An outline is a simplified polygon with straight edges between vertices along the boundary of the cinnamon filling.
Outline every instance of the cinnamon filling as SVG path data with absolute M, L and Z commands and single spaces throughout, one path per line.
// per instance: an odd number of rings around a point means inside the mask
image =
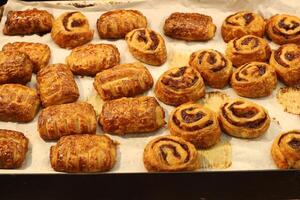
M 259 43 L 258 39 L 253 37 L 248 37 L 244 39 L 241 43 L 241 45 L 250 45 L 248 44 L 252 41 L 254 41 L 254 43 L 253 47 L 257 47 Z
M 294 149 L 299 150 L 300 150 L 300 140 L 299 140 L 295 138 L 294 138 L 287 144 Z
M 145 30 L 140 30 L 138 33 L 137 41 L 138 40 L 140 42 L 147 43 L 148 41 L 148 40 L 145 34 Z
M 261 75 L 261 76 L 265 74 L 266 72 L 266 67 L 263 65 L 258 65 L 257 68 L 258 66 L 259 75 Z
M 188 108 L 181 111 L 182 120 L 183 118 L 184 122 L 188 123 L 192 123 L 199 120 L 200 119 L 204 116 L 205 116 L 205 114 L 201 112 L 197 112 L 196 114 L 188 114 L 187 111 L 191 111 L 195 109 L 193 108 Z
M 74 14 L 79 12 L 71 12 L 69 13 L 63 18 L 62 23 L 66 31 L 71 31 L 68 27 L 69 18 Z M 74 27 L 72 25 L 70 26 Z M 74 22 L 73 20 L 72 24 L 73 22 Z
M 245 13 L 243 17 L 245 20 L 246 25 L 247 25 L 254 20 L 254 15 L 253 17 L 252 13 L 246 13 L 246 15 Z
M 158 47 L 159 41 L 159 40 L 155 32 L 151 31 L 150 33 L 150 37 L 152 41 L 151 45 L 150 46 L 150 50 L 154 50 Z
M 175 73 L 170 73 L 169 76 L 174 77 L 179 77 L 183 75 L 187 69 L 187 67 L 183 67 L 179 68 L 179 70 Z
M 282 19 L 281 19 L 278 24 L 279 27 L 285 29 L 287 31 L 296 29 L 300 24 L 297 22 L 293 21 L 292 20 L 290 24 L 287 24 L 285 23 L 286 17 Z
M 74 27 L 80 27 L 84 25 L 86 21 L 84 20 L 79 19 L 72 21 L 71 26 Z
M 163 77 L 163 79 L 161 80 L 163 84 L 168 86 L 174 89 L 184 89 L 188 88 L 192 86 L 198 81 L 199 77 L 189 78 L 191 77 L 184 77 L 181 79 L 180 80 L 176 79 L 172 79 L 167 77 Z
M 201 64 L 203 60 L 204 55 L 207 54 L 208 54 L 208 56 L 206 60 L 210 65 L 216 64 L 217 63 L 216 54 L 211 52 L 205 51 L 204 51 L 200 53 L 198 57 L 198 62 L 201 66 Z M 225 66 L 226 68 L 227 63 L 223 56 L 219 53 L 217 51 L 217 53 L 221 58 L 221 63 L 218 65 L 212 66 L 210 69 L 211 71 L 216 72 L 221 71 Z

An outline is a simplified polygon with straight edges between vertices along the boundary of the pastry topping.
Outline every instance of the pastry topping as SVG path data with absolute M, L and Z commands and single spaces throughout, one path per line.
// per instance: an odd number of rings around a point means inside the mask
M 295 138 L 294 138 L 287 144 L 294 149 L 299 150 L 300 150 L 300 140 Z

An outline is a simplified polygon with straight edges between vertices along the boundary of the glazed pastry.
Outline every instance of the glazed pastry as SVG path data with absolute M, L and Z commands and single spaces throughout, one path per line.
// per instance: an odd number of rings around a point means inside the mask
M 205 81 L 210 87 L 214 88 L 218 88 L 220 89 L 226 86 L 228 83 L 232 74 L 233 69 L 231 61 L 223 56 L 220 52 L 212 49 L 209 49 L 205 50 L 200 50 L 192 53 L 189 60 L 189 65 L 193 67 L 198 70 Z
M 261 106 L 252 102 L 241 99 L 236 99 L 225 103 L 221 108 L 221 111 L 219 115 L 220 124 L 224 132 L 232 136 L 240 138 L 256 138 L 264 134 L 268 129 L 270 125 L 270 118 L 266 110 Z
M 147 20 L 146 18 L 140 11 L 136 10 L 112 10 L 114 11 L 109 11 L 101 15 L 99 19 L 97 21 L 97 27 L 100 38 L 105 39 L 119 39 L 124 38 L 127 33 L 135 29 L 142 28 L 146 28 L 147 26 Z
M 4 26 L 3 33 L 3 34 L 8 35 L 26 35 L 37 34 L 42 35 L 50 32 L 52 28 L 52 24 L 54 20 L 54 16 L 45 10 L 31 9 L 32 10 L 16 11 L 9 11 L 7 15 L 7 19 Z
M 230 59 L 235 67 L 240 67 L 240 66 L 249 62 L 255 61 L 262 62 L 268 61 L 268 58 L 269 60 L 271 54 L 271 50 L 267 42 L 263 39 L 259 37 L 251 35 L 247 35 L 237 39 L 232 40 L 227 44 L 226 53 L 226 57 Z
M 149 71 L 145 66 L 138 62 L 135 63 L 131 63 L 118 65 L 110 69 L 104 71 L 97 74 L 94 81 L 94 86 L 100 96 L 104 100 L 110 100 L 119 98 L 124 97 L 132 97 L 136 95 L 141 94 L 146 91 L 153 87 L 153 79 Z
M 199 72 L 195 69 L 191 67 L 183 66 L 185 67 L 180 67 L 172 68 L 162 74 L 159 78 L 155 86 L 155 93 L 158 99 L 166 104 L 176 106 L 191 101 L 196 101 L 205 95 L 205 86 L 202 78 Z
M 57 105 L 50 106 L 42 110 L 41 114 L 39 115 L 38 124 L 38 130 L 41 137 L 45 140 L 54 140 L 58 139 L 63 136 L 67 135 L 80 134 L 96 134 L 96 127 L 97 123 L 96 118 L 96 114 L 93 108 L 93 106 L 88 103 L 82 102 L 77 102 L 75 103 L 71 103 L 67 104 Z
M 39 108 L 40 102 L 38 95 L 36 90 L 27 87 L 19 84 L 5 84 L 0 86 L 0 120 L 2 121 L 25 122 L 29 122 L 33 120 Z
M 216 27 L 211 17 L 209 16 L 197 13 L 183 13 L 175 12 L 170 15 L 165 21 L 164 27 L 163 27 L 165 35 L 166 35 L 173 38 L 178 39 L 189 41 L 206 41 L 212 39 L 214 36 L 216 31 Z
M 18 51 L 27 54 L 27 55 L 31 61 L 33 66 L 33 72 L 37 73 L 40 69 L 47 66 L 48 65 L 51 54 L 51 52 L 49 46 L 45 44 L 28 42 L 16 42 L 12 43 L 9 43 L 5 44 L 2 48 L 3 51 Z
M 174 110 L 172 112 L 170 116 L 168 125 L 170 130 L 171 134 L 182 138 L 187 141 L 191 142 L 193 144 L 198 148 L 208 148 L 212 146 L 217 143 L 220 139 L 221 131 L 218 120 L 217 116 L 214 112 L 200 104 L 194 103 L 187 103 L 181 105 Z
M 280 80 L 285 84 L 289 86 L 294 86 L 298 84 L 300 84 L 300 64 L 299 66 L 300 60 L 300 46 L 295 44 L 287 44 L 282 46 L 277 49 L 277 50 L 273 51 L 270 60 L 270 65 L 274 67 Z
M 56 171 L 63 172 L 101 172 L 108 171 L 112 169 L 116 162 L 116 149 L 117 143 L 105 135 L 96 135 L 85 134 L 81 135 L 71 135 L 60 138 L 56 145 L 51 147 L 50 152 L 50 160 L 52 168 Z
M 136 59 L 147 64 L 158 66 L 158 65 L 162 65 L 166 61 L 167 57 L 167 52 L 164 40 L 161 35 L 148 28 L 143 28 L 139 29 L 136 29 L 128 33 L 125 38 L 131 53 Z
M 227 17 L 224 21 L 221 28 L 222 37 L 225 42 L 228 42 L 233 39 L 240 38 L 246 35 L 254 35 L 259 37 L 263 37 L 264 36 L 266 23 L 263 17 L 255 13 L 248 11 L 242 11 L 233 14 Z
M 89 25 L 88 20 L 81 12 L 66 12 L 61 15 L 54 21 L 52 30 L 51 31 L 51 36 L 54 42 L 62 48 L 73 48 L 87 43 L 91 41 L 93 38 L 94 31 L 90 29 Z
M 143 97 L 129 98 L 123 98 L 107 101 L 103 104 L 102 111 L 99 117 L 99 123 L 102 127 L 103 131 L 106 132 L 119 135 L 124 135 L 130 133 L 140 133 L 151 132 L 157 130 L 165 125 L 164 117 L 165 117 L 164 111 L 157 101 L 154 97 L 142 96 Z
M 298 130 L 294 130 L 279 135 L 274 141 L 272 146 L 271 153 L 274 161 L 278 167 L 278 168 L 283 169 L 300 169 L 300 131 Z
M 79 96 L 79 91 L 75 81 L 72 73 L 66 65 L 62 64 L 54 64 L 40 70 L 37 75 L 37 87 L 43 106 L 46 107 L 53 105 L 55 105 L 73 102 L 77 100 Z
M 27 55 L 21 52 L 15 51 L 0 51 L 0 84 L 11 83 L 16 83 L 25 84 L 31 80 L 33 64 L 32 63 Z
M 300 19 L 299 17 L 285 14 L 278 14 L 273 16 L 267 21 L 266 30 L 267 36 L 274 42 L 278 44 L 282 44 L 293 43 L 300 44 Z
M 185 171 L 190 171 L 198 169 L 200 165 L 198 153 L 194 145 L 186 141 L 181 138 L 174 136 L 162 136 L 153 140 L 148 143 L 144 150 L 143 161 L 144 159 L 144 165 L 147 170 L 151 172 L 164 172 Z
M 231 86 L 239 96 L 251 98 L 255 98 L 269 96 L 276 87 L 277 83 L 277 78 L 276 73 L 274 68 L 268 64 L 260 62 L 251 62 L 244 65 L 237 69 L 233 74 L 231 80 Z
M 13 169 L 21 167 L 22 164 L 25 159 L 27 151 L 28 151 L 28 140 L 24 135 L 23 133 L 16 131 L 8 130 L 4 129 L 0 129 L 0 168 L 3 169 Z

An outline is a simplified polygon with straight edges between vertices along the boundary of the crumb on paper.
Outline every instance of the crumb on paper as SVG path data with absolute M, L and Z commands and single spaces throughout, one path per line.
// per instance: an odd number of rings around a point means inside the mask
M 296 87 L 285 87 L 279 89 L 276 96 L 278 101 L 283 107 L 284 111 L 290 113 L 300 115 L 300 88 Z
M 272 119 L 276 124 L 280 126 L 280 122 L 274 117 Z
M 71 5 L 77 8 L 82 8 L 95 6 L 95 4 L 94 3 L 90 3 L 82 2 L 81 3 L 77 2 L 75 3 L 69 3 L 69 5 Z
M 218 91 L 207 92 L 203 100 L 204 105 L 210 109 L 217 113 L 219 113 L 221 106 L 226 102 L 230 100 L 230 96 L 225 93 Z

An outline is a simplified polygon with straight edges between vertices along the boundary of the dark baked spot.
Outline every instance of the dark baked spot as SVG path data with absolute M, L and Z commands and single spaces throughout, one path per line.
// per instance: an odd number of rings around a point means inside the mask
M 261 76 L 265 74 L 266 70 L 266 67 L 263 65 L 258 65 L 257 68 L 258 66 L 259 73 Z
M 300 140 L 295 138 L 293 138 L 289 143 L 288 141 L 288 145 L 294 149 L 299 150 L 300 150 Z
M 245 18 L 246 25 L 253 21 L 254 17 L 252 13 L 247 13 L 243 15 L 244 20 Z

